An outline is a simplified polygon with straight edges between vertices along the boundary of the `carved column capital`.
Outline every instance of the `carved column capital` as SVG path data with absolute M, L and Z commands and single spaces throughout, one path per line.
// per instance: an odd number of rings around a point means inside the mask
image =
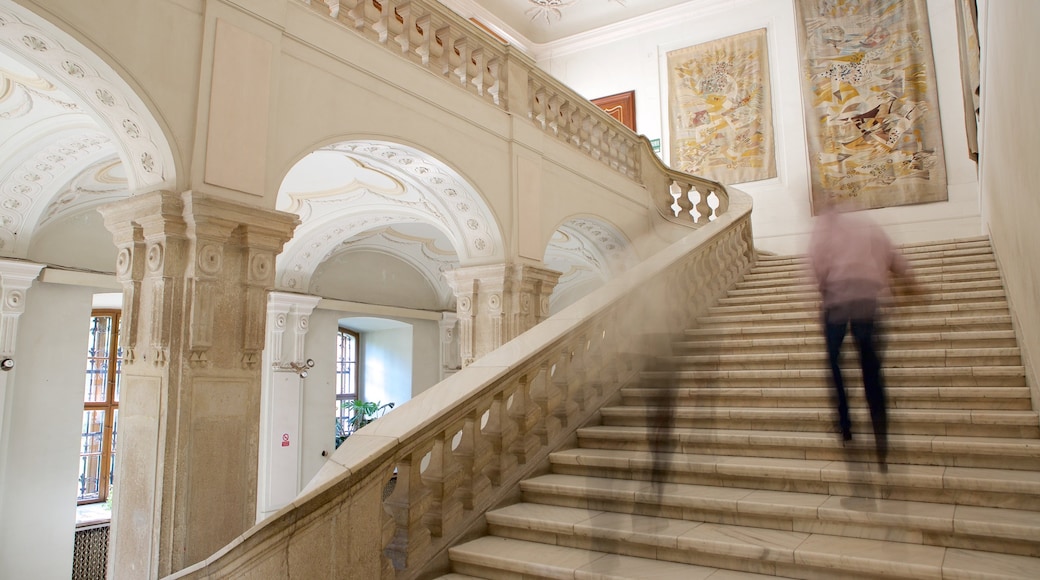
M 549 313 L 549 298 L 561 274 L 543 267 L 516 263 L 502 263 L 457 269 L 445 273 L 446 279 L 455 292 L 460 330 L 460 352 L 463 366 L 510 340 L 546 318 Z
M 280 292 L 271 292 L 268 297 L 268 321 L 266 351 L 270 365 L 274 370 L 293 371 L 289 363 L 306 361 L 305 340 L 309 327 L 309 318 L 320 301 L 320 297 Z
M 14 354 L 17 335 L 17 326 L 18 320 L 25 309 L 26 294 L 44 266 L 40 264 L 9 260 L 0 260 L 0 355 L 9 356 Z

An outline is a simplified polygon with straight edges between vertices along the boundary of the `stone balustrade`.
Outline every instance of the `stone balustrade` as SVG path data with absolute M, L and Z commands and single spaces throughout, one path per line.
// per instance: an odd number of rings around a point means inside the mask
M 623 278 L 614 280 L 349 437 L 295 501 L 250 530 L 219 553 L 171 577 L 189 579 L 240 577 L 386 578 L 409 579 L 446 567 L 446 549 L 481 526 L 484 511 L 516 497 L 518 481 L 546 467 L 549 453 L 571 441 L 578 427 L 594 419 L 599 408 L 618 394 L 659 350 L 655 337 L 665 338 L 690 326 L 754 263 L 750 224 L 750 197 L 732 190 L 730 210 L 631 269 Z
M 690 227 L 697 227 L 725 212 L 729 203 L 725 188 L 718 183 L 670 170 L 660 160 L 645 137 L 637 135 L 617 120 L 539 68 L 533 60 L 437 2 L 426 0 L 299 0 L 314 10 L 457 86 L 481 98 L 484 102 L 531 122 L 545 133 L 566 143 L 622 175 L 645 184 L 661 216 L 670 221 Z

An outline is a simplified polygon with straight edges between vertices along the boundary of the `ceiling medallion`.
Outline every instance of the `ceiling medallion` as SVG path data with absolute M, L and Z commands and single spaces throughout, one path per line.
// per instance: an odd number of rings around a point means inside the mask
M 573 5 L 578 0 L 527 0 L 533 6 L 525 12 L 531 16 L 531 20 L 536 20 L 540 18 L 544 18 L 546 24 L 550 24 L 554 16 L 557 20 L 562 19 L 562 9 Z
M 526 0 L 533 6 L 524 13 L 530 15 L 532 21 L 542 18 L 547 25 L 552 23 L 553 17 L 557 20 L 561 20 L 563 16 L 563 9 L 572 6 L 578 2 L 578 0 Z M 625 6 L 625 0 L 607 0 L 611 2 L 615 2 L 621 6 Z

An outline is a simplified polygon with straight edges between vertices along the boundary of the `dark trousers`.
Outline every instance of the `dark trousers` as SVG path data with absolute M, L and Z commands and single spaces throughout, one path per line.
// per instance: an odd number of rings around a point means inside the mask
M 886 405 L 883 381 L 881 374 L 881 363 L 876 340 L 877 315 L 876 302 L 830 306 L 824 313 L 824 326 L 829 365 L 831 370 L 839 418 L 839 426 L 846 440 L 851 438 L 851 424 L 845 387 L 839 359 L 843 342 L 849 326 L 858 349 L 866 398 L 869 406 L 879 459 L 883 461 L 887 451 L 887 422 Z

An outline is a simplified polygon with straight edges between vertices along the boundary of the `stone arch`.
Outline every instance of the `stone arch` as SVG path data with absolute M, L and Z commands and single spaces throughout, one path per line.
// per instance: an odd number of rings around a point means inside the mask
M 97 206 L 136 193 L 172 186 L 175 181 L 175 157 L 159 124 L 143 100 L 120 75 L 97 54 L 42 17 L 9 1 L 0 2 L 0 59 L 19 72 L 4 78 L 6 117 L 14 134 L 0 144 L 3 178 L 0 182 L 0 240 L 3 254 L 22 256 L 26 253 L 36 227 L 42 222 Z M 100 188 L 74 187 L 78 179 L 105 186 Z M 113 163 L 122 164 L 120 170 L 112 170 Z
M 547 267 L 561 272 L 561 276 L 550 299 L 550 312 L 556 312 L 620 274 L 634 263 L 634 251 L 632 245 L 624 234 L 609 222 L 594 216 L 574 216 L 561 223 L 554 231 L 546 247 L 543 262 Z
M 278 287 L 290 291 L 307 292 L 315 269 L 354 236 L 396 224 L 421 223 L 431 225 L 445 236 L 458 257 L 458 266 L 504 261 L 505 245 L 499 225 L 485 200 L 459 173 L 438 159 L 411 146 L 379 140 L 366 139 L 337 142 L 320 148 L 303 157 L 285 175 L 277 199 L 278 209 L 299 214 L 302 223 L 279 257 L 276 281 Z

